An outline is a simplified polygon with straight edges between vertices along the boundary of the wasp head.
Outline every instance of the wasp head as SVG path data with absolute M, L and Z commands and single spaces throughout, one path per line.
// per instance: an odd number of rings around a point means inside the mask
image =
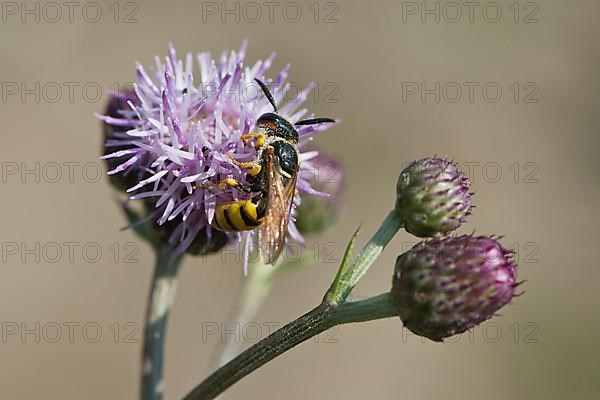
M 265 113 L 260 116 L 257 121 L 256 126 L 263 129 L 267 136 L 280 138 L 294 144 L 298 144 L 299 138 L 298 133 L 292 124 L 284 118 L 274 113 Z

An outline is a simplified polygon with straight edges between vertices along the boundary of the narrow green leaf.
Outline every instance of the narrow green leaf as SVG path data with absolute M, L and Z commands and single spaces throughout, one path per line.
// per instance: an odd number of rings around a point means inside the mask
M 340 282 L 342 277 L 346 271 L 348 265 L 351 257 L 352 250 L 362 225 L 359 225 L 350 240 L 346 248 L 342 261 L 338 270 L 335 278 L 325 296 L 325 301 L 330 304 L 335 304 L 339 299 L 339 294 Z

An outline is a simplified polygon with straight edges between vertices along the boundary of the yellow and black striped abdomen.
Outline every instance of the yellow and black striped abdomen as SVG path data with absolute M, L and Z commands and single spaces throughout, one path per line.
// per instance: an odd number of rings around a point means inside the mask
M 212 226 L 222 231 L 231 232 L 251 230 L 260 225 L 263 221 L 263 216 L 258 214 L 257 205 L 250 200 L 240 200 L 238 201 L 228 202 L 217 205 L 215 211 L 215 215 L 212 222 Z

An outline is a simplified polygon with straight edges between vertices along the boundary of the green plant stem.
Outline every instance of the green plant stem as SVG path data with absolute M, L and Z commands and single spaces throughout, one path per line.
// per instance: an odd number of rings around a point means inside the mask
M 271 290 L 272 274 L 272 269 L 277 266 L 268 266 L 260 261 L 250 264 L 248 276 L 243 279 L 241 291 L 230 316 L 227 327 L 236 326 L 242 328 L 252 321 L 264 303 Z M 232 359 L 239 353 L 241 343 L 230 335 L 226 335 L 224 342 L 220 343 L 215 354 L 211 372 L 222 366 Z
M 278 330 L 245 351 L 215 372 L 189 393 L 184 400 L 206 400 L 213 399 L 232 385 L 250 373 L 288 350 L 334 326 L 342 324 L 367 321 L 395 316 L 397 312 L 391 301 L 389 292 L 381 295 L 355 302 L 350 302 L 334 305 L 324 302 L 314 309 Z
M 395 210 L 391 210 L 388 214 L 378 230 L 360 252 L 352 264 L 348 266 L 342 265 L 333 283 L 325 296 L 325 301 L 330 304 L 340 304 L 344 302 L 350 293 L 367 271 L 389 242 L 403 225 L 403 221 Z
M 264 264 L 260 258 L 249 265 L 249 269 L 248 276 L 243 279 L 241 291 L 230 316 L 227 327 L 235 325 L 242 328 L 252 322 L 265 302 L 271 292 L 272 287 L 275 280 L 280 274 L 294 270 L 295 271 L 310 264 L 311 258 L 309 255 L 305 254 L 298 259 L 290 260 L 285 259 L 273 266 Z M 238 340 L 234 340 L 232 335 L 226 335 L 224 343 L 218 348 L 213 359 L 211 372 L 222 366 L 232 359 L 238 354 L 242 343 Z
M 157 246 L 156 251 L 156 261 L 148 299 L 145 322 L 142 361 L 141 400 L 161 400 L 163 395 L 163 364 L 167 325 L 169 314 L 175 298 L 177 282 L 177 274 L 181 261 L 181 256 L 173 261 L 171 250 L 165 246 Z

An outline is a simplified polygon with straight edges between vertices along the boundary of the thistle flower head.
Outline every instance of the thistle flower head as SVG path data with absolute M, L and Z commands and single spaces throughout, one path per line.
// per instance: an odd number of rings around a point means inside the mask
M 276 54 L 248 66 L 244 65 L 246 46 L 245 42 L 239 51 L 224 52 L 219 59 L 213 60 L 209 53 L 198 54 L 196 58 L 189 54 L 182 60 L 178 59 L 174 47 L 169 45 L 167 57 L 162 61 L 157 58 L 155 67 L 147 71 L 141 64 L 137 65 L 133 97 L 126 100 L 127 106 L 99 117 L 104 123 L 113 127 L 113 133 L 106 143 L 107 154 L 102 157 L 115 163 L 108 174 L 133 174 L 137 181 L 127 189 L 131 199 L 151 199 L 154 205 L 148 217 L 161 226 L 171 221 L 176 225 L 171 231 L 169 240 L 175 247 L 174 254 L 179 255 L 188 249 L 200 233 L 210 240 L 214 232 L 210 225 L 215 213 L 215 206 L 220 203 L 247 198 L 251 195 L 232 188 L 219 189 L 214 185 L 227 178 L 232 178 L 244 185 L 248 171 L 237 166 L 231 158 L 240 162 L 253 161 L 257 149 L 241 140 L 241 136 L 249 132 L 261 114 L 272 111 L 272 107 L 254 81 L 256 77 L 268 85 L 279 108 L 278 113 L 294 123 L 307 114 L 307 109 L 297 109 L 305 101 L 312 84 L 292 100 L 285 102 L 284 98 L 290 87 L 286 82 L 289 64 L 273 80 L 265 77 Z M 301 170 L 309 168 L 317 152 L 302 152 L 302 148 L 310 139 L 310 135 L 327 129 L 331 124 L 323 123 L 298 127 Z M 252 249 L 252 231 L 245 234 L 227 234 L 233 239 L 245 242 L 245 255 Z M 300 173 L 296 188 L 303 192 L 315 193 Z M 302 240 L 291 220 L 287 232 L 296 240 Z M 300 203 L 298 195 L 294 201 L 296 205 Z M 199 75 L 195 70 L 196 59 Z
M 470 213 L 472 208 L 469 190 L 470 183 L 455 163 L 444 159 L 433 157 L 415 161 L 403 170 L 398 180 L 397 191 L 396 209 L 404 221 L 406 230 L 419 237 L 431 237 L 441 234 L 445 234 L 458 228 Z
M 512 259 L 512 252 L 502 247 L 494 238 L 483 236 L 466 236 L 438 238 L 422 242 L 397 258 L 393 280 L 392 295 L 400 316 L 405 326 L 414 333 L 436 341 L 465 331 L 492 317 L 500 308 L 509 303 L 515 294 L 516 283 L 516 265 Z

